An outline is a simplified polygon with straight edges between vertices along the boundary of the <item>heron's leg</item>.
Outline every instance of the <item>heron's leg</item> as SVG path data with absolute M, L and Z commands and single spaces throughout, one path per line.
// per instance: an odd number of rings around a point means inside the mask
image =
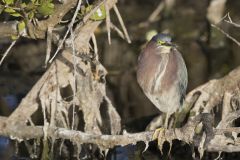
M 166 113 L 166 116 L 164 124 L 164 128 L 168 129 L 166 128 L 168 128 L 169 119 L 171 115 L 172 114 Z
M 168 127 L 168 125 L 169 119 L 168 121 L 170 114 L 166 113 L 162 113 L 165 115 L 164 127 L 162 128 L 157 128 L 154 132 L 152 139 L 154 140 L 157 139 L 158 145 L 160 150 L 162 150 L 162 147 L 165 140 L 164 133 L 165 135 L 165 131 Z

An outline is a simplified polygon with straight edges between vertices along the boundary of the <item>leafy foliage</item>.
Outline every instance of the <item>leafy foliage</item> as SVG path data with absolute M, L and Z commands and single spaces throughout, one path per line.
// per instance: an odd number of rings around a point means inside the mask
M 106 17 L 106 10 L 104 4 L 103 4 L 96 10 L 97 11 L 93 13 L 90 17 L 90 19 L 95 21 L 104 20 Z M 93 5 L 88 5 L 87 7 L 83 7 L 81 8 L 81 12 L 80 12 L 78 17 L 80 18 L 85 17 L 83 16 L 87 14 L 93 9 Z
M 44 18 L 53 14 L 55 5 L 54 6 L 53 0 L 0 0 L 0 14 L 7 14 L 19 21 L 18 26 L 17 24 L 18 33 L 20 33 L 24 30 L 28 23 L 35 19 Z M 95 21 L 102 20 L 106 18 L 106 10 L 104 4 L 102 4 L 90 17 L 90 19 Z M 81 7 L 81 10 L 79 14 L 78 13 L 78 18 L 83 18 L 86 14 L 90 13 L 94 6 L 94 5 L 87 4 L 87 6 L 85 6 Z M 17 37 L 16 35 L 12 35 L 13 37 Z
M 25 26 L 26 28 L 26 23 L 30 22 L 31 20 L 35 18 L 39 18 L 49 16 L 54 12 L 54 4 L 52 1 L 54 0 L 0 0 L 0 14 L 2 14 L 4 13 L 16 18 L 19 22 L 17 27 L 19 33 L 24 30 Z
M 44 16 L 47 16 L 52 14 L 54 10 L 54 3 L 53 5 L 52 0 L 42 0 L 40 3 L 39 7 L 37 7 L 37 9 L 38 13 Z
M 54 10 L 54 5 L 52 1 L 53 0 L 2 0 L 0 9 L 1 8 L 3 8 L 3 11 L 6 13 L 10 14 L 11 16 L 18 17 L 22 17 L 30 19 L 34 18 L 35 15 L 38 14 L 41 16 L 48 16 L 52 14 Z
M 4 3 L 8 5 L 15 3 L 14 2 L 14 0 L 3 0 Z

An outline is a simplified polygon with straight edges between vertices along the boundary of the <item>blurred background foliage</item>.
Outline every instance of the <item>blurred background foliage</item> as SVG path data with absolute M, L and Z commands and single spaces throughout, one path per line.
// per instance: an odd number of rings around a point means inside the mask
M 175 5 L 169 10 L 165 9 L 160 14 L 157 21 L 141 26 L 140 24 L 146 21 L 150 15 L 160 2 L 155 0 L 119 0 L 118 6 L 130 35 L 132 42 L 133 43 L 129 44 L 118 36 L 116 32 L 112 31 L 112 42 L 109 46 L 107 39 L 107 30 L 104 22 L 95 32 L 97 40 L 100 60 L 106 68 L 108 72 L 107 79 L 107 87 L 108 93 L 121 117 L 123 128 L 131 132 L 143 131 L 152 118 L 160 113 L 145 96 L 139 87 L 136 81 L 136 67 L 138 55 L 146 42 L 146 33 L 153 30 L 160 32 L 170 33 L 173 37 L 174 42 L 183 55 L 188 69 L 189 79 L 188 91 L 214 78 L 220 78 L 240 64 L 240 48 L 219 31 L 212 27 L 206 17 L 209 0 L 203 0 L 199 1 L 193 0 L 177 0 Z M 21 38 L 13 48 L 1 67 L 0 68 L 0 115 L 7 116 L 27 93 L 38 79 L 39 79 L 46 69 L 44 67 L 46 44 L 46 40 L 33 40 Z M 240 24 L 240 1 L 229 0 L 226 4 L 224 14 L 229 13 L 233 21 Z M 218 24 L 222 29 L 240 41 L 240 28 L 235 27 L 223 21 Z M 50 14 L 51 10 L 54 6 L 51 1 L 48 1 L 48 12 L 42 11 L 47 8 L 35 8 L 31 10 L 35 13 L 43 16 Z M 2 55 L 10 43 L 11 38 L 0 39 L 0 50 Z M 7 21 L 13 19 L 13 17 L 4 13 L 0 15 L 0 21 Z M 111 10 L 111 21 L 115 24 L 119 24 L 115 15 Z M 1 4 L 11 1 L 9 0 L 4 0 Z

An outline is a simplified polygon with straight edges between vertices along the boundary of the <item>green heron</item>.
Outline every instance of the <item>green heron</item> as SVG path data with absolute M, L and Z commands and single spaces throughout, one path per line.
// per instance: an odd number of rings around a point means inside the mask
M 171 37 L 167 34 L 157 34 L 148 42 L 146 46 L 142 51 L 138 59 L 137 74 L 137 80 L 140 86 L 145 94 L 150 100 L 161 112 L 166 113 L 166 119 L 165 117 L 164 127 L 167 128 L 168 126 L 168 119 L 177 109 L 181 108 L 185 94 L 187 86 L 188 78 L 186 66 L 181 54 L 177 49 L 175 45 L 171 41 Z

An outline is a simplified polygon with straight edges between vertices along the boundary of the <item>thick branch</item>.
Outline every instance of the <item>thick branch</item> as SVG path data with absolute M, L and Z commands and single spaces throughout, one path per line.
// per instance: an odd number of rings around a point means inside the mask
M 153 132 L 145 132 L 133 134 L 117 135 L 100 135 L 85 133 L 78 131 L 70 130 L 62 128 L 57 128 L 53 127 L 48 129 L 47 134 L 50 137 L 54 137 L 64 139 L 69 139 L 79 143 L 93 143 L 98 145 L 104 148 L 110 148 L 117 145 L 123 145 L 135 143 L 139 141 L 143 141 L 147 142 L 151 140 Z M 224 133 L 240 133 L 240 128 L 233 127 L 229 128 L 224 127 L 222 128 L 213 129 L 213 135 L 208 136 L 208 134 L 205 125 L 203 128 L 208 138 L 206 138 L 207 144 L 204 146 L 207 151 L 216 151 L 235 152 L 240 151 L 239 137 L 235 139 L 224 136 Z M 195 135 L 195 129 L 199 123 L 205 121 L 200 114 L 191 118 L 186 125 L 181 128 L 171 129 L 165 131 L 163 139 L 170 141 L 176 139 L 192 144 L 199 147 L 201 139 L 203 135 Z M 0 122 L 0 135 L 3 135 L 11 137 L 15 137 L 19 139 L 27 139 L 32 138 L 43 137 L 43 127 L 39 126 L 38 127 L 32 126 L 25 126 L 23 122 L 21 125 L 16 125 L 13 123 L 9 123 L 9 119 L 5 122 Z M 221 93 L 225 91 L 223 89 L 228 90 L 236 88 L 238 86 L 240 70 L 240 66 L 226 76 L 218 80 L 212 81 L 205 84 L 205 91 L 199 96 L 202 96 L 202 94 L 211 93 L 213 88 L 214 93 Z M 13 121 L 20 121 L 25 122 L 33 112 L 31 112 L 35 109 L 34 104 L 26 100 L 32 100 L 27 97 L 24 100 L 26 103 L 23 107 L 22 102 L 19 107 L 9 118 Z M 228 114 L 222 121 L 230 122 L 239 117 L 239 111 L 235 111 L 235 112 Z M 191 98 L 190 97 L 194 98 L 192 91 L 187 97 L 187 101 L 189 102 Z M 90 26 L 97 26 L 98 22 L 92 22 Z M 196 92 L 198 90 L 199 92 L 203 91 L 201 87 L 194 91 Z M 40 80 L 41 84 L 45 82 Z M 37 96 L 39 94 L 32 92 Z M 194 107 L 198 104 L 195 102 Z M 51 75 L 51 72 L 47 73 L 47 74 Z M 84 34 L 86 32 L 79 32 Z M 39 89 L 32 89 L 38 91 L 38 90 Z M 86 30 L 82 28 L 82 31 Z M 36 101 L 33 102 L 36 104 Z
M 0 135 L 11 137 L 13 139 L 21 140 L 26 139 L 31 139 L 40 138 L 47 134 L 48 137 L 53 137 L 59 139 L 67 139 L 75 142 L 81 144 L 85 143 L 89 143 L 96 144 L 104 149 L 108 149 L 120 145 L 122 146 L 130 144 L 135 144 L 140 141 L 144 141 L 146 143 L 151 142 L 154 132 L 149 131 L 138 133 L 131 134 L 127 133 L 123 135 L 99 135 L 61 128 L 54 127 L 50 127 L 47 129 L 47 133 L 43 132 L 43 126 L 32 126 L 18 125 L 14 126 L 10 125 L 7 125 L 6 121 L 3 120 L 6 118 L 0 118 Z M 195 131 L 196 126 L 203 120 L 204 122 L 204 114 L 202 114 L 189 121 L 183 128 L 170 129 L 166 130 L 162 138 L 168 141 L 171 141 L 175 139 L 178 139 L 188 143 L 194 144 L 197 148 L 200 145 L 198 140 L 194 140 L 200 137 L 196 138 Z M 205 149 L 209 151 L 216 151 L 235 152 L 240 151 L 240 144 L 237 143 L 233 144 L 228 144 L 228 141 L 219 141 L 218 135 L 223 133 L 230 133 L 233 131 L 240 134 L 240 128 L 228 128 L 226 129 L 214 129 L 214 137 L 206 147 Z M 236 143 L 238 140 L 236 138 Z

